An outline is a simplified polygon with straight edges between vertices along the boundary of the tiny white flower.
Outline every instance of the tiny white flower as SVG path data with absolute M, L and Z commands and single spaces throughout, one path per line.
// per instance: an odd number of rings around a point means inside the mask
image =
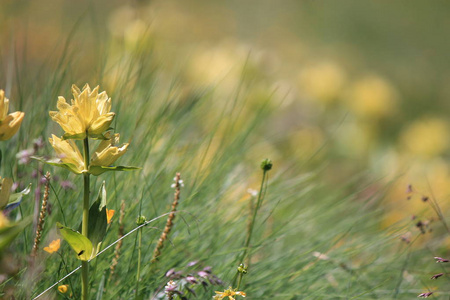
M 247 191 L 251 196 L 256 197 L 258 193 L 258 191 L 253 189 L 249 188 Z

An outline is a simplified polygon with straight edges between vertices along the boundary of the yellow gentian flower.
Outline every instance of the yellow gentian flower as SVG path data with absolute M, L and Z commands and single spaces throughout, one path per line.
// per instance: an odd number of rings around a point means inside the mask
M 9 99 L 6 98 L 3 90 L 0 90 L 0 140 L 7 140 L 16 134 L 21 124 L 24 117 L 24 113 L 19 111 L 8 114 L 9 104 Z
M 50 111 L 50 117 L 61 126 L 66 133 L 63 137 L 75 139 L 84 139 L 87 135 L 94 138 L 99 138 L 109 127 L 116 113 L 110 112 L 111 106 L 111 100 L 105 92 L 98 93 L 99 89 L 98 85 L 92 91 L 90 87 L 87 83 L 81 91 L 76 85 L 72 85 L 72 92 L 74 97 L 71 101 L 71 105 L 67 103 L 64 97 L 59 97 L 57 104 L 58 111 Z
M 67 285 L 62 285 L 58 287 L 58 291 L 61 293 L 66 293 L 68 290 L 69 285 L 65 284 Z
M 235 300 L 235 296 L 239 296 L 246 297 L 246 293 L 241 291 L 236 291 L 230 287 L 229 288 L 229 289 L 223 291 L 225 292 L 221 292 L 215 291 L 216 295 L 214 296 L 213 297 L 214 300 L 220 300 L 226 297 L 230 298 L 228 299 L 231 300 Z
M 62 162 L 62 163 L 67 164 L 67 168 L 69 168 L 73 173 L 80 174 L 86 171 L 84 161 L 82 156 L 77 146 L 73 140 L 63 140 L 52 134 L 52 138 L 49 138 L 50 143 L 56 152 L 58 157 Z
M 126 152 L 129 145 L 129 143 L 124 144 L 119 147 L 115 145 L 119 144 L 120 135 L 116 133 L 111 137 L 111 133 L 107 133 L 105 136 L 110 139 L 101 141 L 97 149 L 93 155 L 91 160 L 90 165 L 95 166 L 102 166 L 106 167 L 110 166 L 121 156 Z
M 52 253 L 58 251 L 60 247 L 60 239 L 56 239 L 50 243 L 48 247 L 44 247 L 43 250 L 51 254 Z

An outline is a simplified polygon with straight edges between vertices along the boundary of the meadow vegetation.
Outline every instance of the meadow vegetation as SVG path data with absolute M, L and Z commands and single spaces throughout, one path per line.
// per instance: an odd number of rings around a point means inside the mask
M 0 4 L 0 148 L 1 152 L 0 231 L 0 299 L 242 299 L 409 299 L 417 297 L 450 298 L 448 265 L 450 239 L 448 193 L 448 122 L 440 113 L 415 109 L 410 120 L 402 113 L 406 106 L 402 85 L 365 67 L 354 72 L 333 58 L 321 59 L 309 57 L 291 64 L 285 61 L 294 48 L 309 52 L 295 40 L 284 48 L 282 38 L 276 48 L 253 47 L 234 39 L 214 41 L 208 18 L 202 21 L 188 6 L 138 1 L 125 5 L 115 2 L 103 10 L 93 1 L 86 1 L 86 7 L 46 0 L 58 17 L 73 12 L 65 21 L 51 16 L 46 5 L 11 0 Z M 178 45 L 183 36 L 179 28 L 190 23 L 196 36 L 208 36 L 212 43 Z M 193 0 L 194 6 L 210 10 L 208 5 Z

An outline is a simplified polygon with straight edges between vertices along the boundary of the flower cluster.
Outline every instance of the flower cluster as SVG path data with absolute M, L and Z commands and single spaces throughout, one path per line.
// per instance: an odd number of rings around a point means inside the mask
M 127 143 L 119 145 L 120 134 L 113 134 L 109 132 L 111 123 L 116 115 L 110 111 L 111 107 L 111 99 L 107 96 L 106 92 L 99 93 L 99 86 L 92 89 L 87 83 L 81 91 L 76 85 L 72 85 L 72 92 L 74 97 L 69 105 L 63 97 L 59 97 L 57 105 L 58 111 L 50 111 L 50 116 L 54 121 L 58 123 L 65 132 L 61 138 L 53 134 L 49 140 L 57 155 L 58 160 L 49 163 L 63 167 L 71 171 L 76 174 L 89 173 L 93 175 L 98 175 L 109 170 L 121 170 L 125 168 L 112 167 L 116 160 L 120 157 L 127 151 L 129 144 Z M 81 139 L 86 141 L 89 138 L 98 139 L 102 140 L 99 144 L 97 148 L 89 159 L 87 164 L 75 141 Z
M 194 261 L 189 263 L 185 266 L 190 270 L 178 271 L 171 269 L 166 272 L 165 276 L 169 279 L 169 283 L 165 287 L 166 293 L 161 293 L 157 295 L 158 299 L 163 299 L 168 292 L 174 295 L 178 295 L 182 299 L 187 299 L 185 296 L 189 294 L 196 296 L 195 290 L 196 286 L 202 286 L 205 288 L 209 285 L 223 285 L 223 281 L 216 276 L 212 272 L 212 268 L 208 266 L 200 269 L 194 270 L 190 269 L 195 266 L 200 262 Z
M 83 139 L 87 136 L 94 138 L 100 138 L 104 132 L 108 130 L 115 115 L 113 112 L 110 112 L 111 106 L 111 99 L 107 96 L 106 92 L 99 93 L 99 86 L 95 87 L 92 91 L 87 83 L 81 91 L 76 85 L 72 85 L 72 92 L 74 97 L 71 101 L 71 106 L 67 103 L 64 97 L 59 97 L 57 104 L 58 111 L 50 111 L 50 117 L 61 126 L 65 133 L 64 138 Z

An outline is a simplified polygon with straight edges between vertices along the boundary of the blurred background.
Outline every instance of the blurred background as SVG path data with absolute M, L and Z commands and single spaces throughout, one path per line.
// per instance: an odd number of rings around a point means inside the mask
M 56 99 L 56 92 L 43 90 L 40 95 L 33 95 L 21 86 L 44 86 L 51 75 L 60 80 L 54 84 L 63 92 L 73 82 L 81 86 L 86 82 L 96 85 L 114 95 L 118 85 L 137 80 L 122 67 L 136 55 L 149 61 L 146 67 L 161 70 L 149 84 L 174 90 L 180 99 L 194 90 L 209 90 L 214 94 L 210 117 L 205 115 L 205 125 L 222 110 L 220 103 L 233 102 L 238 91 L 243 91 L 248 104 L 236 120 L 236 128 L 254 103 L 270 98 L 270 106 L 275 112 L 267 123 L 252 151 L 272 158 L 281 168 L 297 174 L 322 168 L 329 184 L 338 186 L 358 177 L 356 184 L 371 183 L 361 189 L 361 199 L 382 194 L 386 210 L 386 226 L 408 217 L 423 205 L 418 201 L 408 201 L 406 191 L 410 183 L 419 194 L 433 194 L 445 208 L 450 193 L 448 161 L 449 155 L 450 61 L 449 57 L 450 7 L 449 1 L 435 1 L 431 4 L 423 1 L 253 1 L 121 1 L 1 0 L 0 8 L 0 85 L 19 102 L 12 103 L 13 108 L 25 110 L 24 103 L 30 99 L 38 114 L 49 109 L 40 105 L 40 98 Z M 135 100 L 123 98 L 124 103 L 133 105 Z M 117 93 L 116 100 L 125 93 Z

